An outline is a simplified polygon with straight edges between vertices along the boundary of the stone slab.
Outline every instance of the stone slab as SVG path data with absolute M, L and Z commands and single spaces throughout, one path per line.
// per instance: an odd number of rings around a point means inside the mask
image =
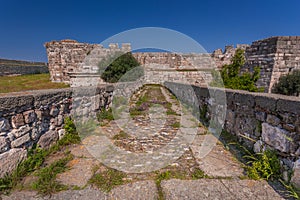
M 268 199 L 277 200 L 283 199 L 279 194 L 274 191 L 272 187 L 268 185 L 266 181 L 242 180 L 232 180 L 210 179 L 188 180 L 181 180 L 171 179 L 173 180 L 162 181 L 161 185 L 163 190 L 164 195 L 166 200 L 180 200 L 184 199 L 195 200 L 203 199 L 212 200 L 230 200 L 234 199 L 251 200 L 255 199 L 258 200 L 264 200 Z
M 232 154 L 221 145 L 216 137 L 211 134 L 205 135 L 197 135 L 194 140 L 190 147 L 198 164 L 199 164 L 200 169 L 204 171 L 208 175 L 214 177 L 238 177 L 243 176 L 243 169 L 241 164 L 236 160 Z M 207 154 L 205 153 L 207 150 Z

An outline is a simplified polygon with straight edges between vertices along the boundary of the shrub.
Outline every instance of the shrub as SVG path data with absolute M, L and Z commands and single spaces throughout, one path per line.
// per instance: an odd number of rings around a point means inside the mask
M 258 92 L 259 90 L 255 85 L 260 76 L 260 68 L 258 67 L 254 67 L 254 69 L 253 73 L 246 72 L 241 74 L 240 70 L 241 68 L 245 63 L 244 50 L 240 49 L 237 49 L 235 54 L 231 61 L 231 64 L 227 65 L 224 65 L 221 71 L 221 77 L 220 76 L 218 72 L 214 71 L 212 72 L 213 80 L 210 84 L 211 86 L 220 87 L 224 86 L 227 88 L 245 90 L 252 92 Z M 222 78 L 223 82 L 222 84 L 221 78 Z
M 99 67 L 102 79 L 107 82 L 114 83 L 119 81 L 122 76 L 122 82 L 123 81 L 134 81 L 143 75 L 143 70 L 142 72 L 141 68 L 137 68 L 137 70 L 129 71 L 138 66 L 140 65 L 130 52 L 122 55 L 120 54 L 122 53 L 117 53 L 114 55 L 99 63 Z M 130 71 L 131 72 L 124 77 L 123 76 L 125 74 Z
M 300 92 L 300 70 L 296 70 L 291 73 L 280 77 L 278 83 L 274 84 L 272 91 L 274 93 L 286 95 L 295 96 L 299 96 Z

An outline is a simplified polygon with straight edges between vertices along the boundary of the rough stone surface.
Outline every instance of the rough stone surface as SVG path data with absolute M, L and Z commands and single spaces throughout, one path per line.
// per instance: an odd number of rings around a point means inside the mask
M 4 118 L 0 118 L 0 132 L 4 132 L 9 130 L 10 129 L 10 125 L 8 120 Z
M 291 181 L 296 187 L 300 188 L 300 159 L 298 159 L 294 164 L 294 169 L 293 167 L 294 171 L 293 176 L 292 175 Z
M 0 167 L 0 177 L 2 177 L 9 173 L 16 168 L 16 167 L 22 160 L 26 158 L 27 154 L 27 153 L 26 149 L 24 149 L 14 148 L 4 153 L 0 154 L 0 162 L 1 160 Z
M 26 134 L 22 136 L 23 137 L 18 138 L 15 140 L 11 142 L 11 147 L 14 148 L 22 147 L 27 143 L 31 141 L 31 138 L 29 133 Z
M 22 114 L 16 114 L 16 115 L 12 117 L 12 124 L 13 128 L 19 128 L 19 127 L 24 125 L 25 124 L 24 122 L 24 118 Z
M 290 141 L 288 138 L 288 132 L 285 130 L 281 129 L 277 127 L 272 126 L 267 123 L 263 123 L 262 126 L 262 141 L 263 141 L 269 145 L 281 151 L 282 152 L 289 152 L 290 150 Z
M 195 158 L 199 165 L 199 168 L 204 171 L 208 175 L 214 177 L 238 177 L 243 176 L 243 169 L 240 163 L 233 157 L 231 153 L 227 150 L 220 144 L 218 144 L 218 139 L 214 136 L 210 134 L 205 135 L 197 135 L 191 146 L 190 146 Z M 207 150 L 208 154 L 203 157 L 200 155 Z M 210 148 L 211 144 L 213 145 L 211 151 Z
M 4 137 L 0 137 L 0 153 L 2 153 L 8 150 L 9 148 L 9 144 L 6 138 Z
M 41 136 L 37 144 L 42 148 L 48 148 L 55 143 L 58 139 L 58 133 L 55 131 L 50 130 L 50 131 L 47 132 Z
M 138 182 L 132 183 L 117 187 L 112 190 L 109 195 L 109 199 L 119 199 L 130 200 L 132 199 L 141 200 L 145 199 L 150 200 L 154 200 L 158 199 L 157 189 L 156 185 L 154 181 L 142 181 Z
M 263 200 L 268 199 L 272 199 L 276 200 L 283 199 L 274 191 L 272 187 L 268 185 L 265 181 L 241 180 L 232 180 L 210 179 L 201 179 L 193 181 L 185 180 L 179 180 L 171 179 L 173 180 L 162 181 L 161 185 L 162 185 L 164 195 L 167 200 L 179 200 L 183 199 L 196 200 L 202 199 L 221 200 L 225 199 L 227 200 L 238 199 L 249 200 L 256 199 Z

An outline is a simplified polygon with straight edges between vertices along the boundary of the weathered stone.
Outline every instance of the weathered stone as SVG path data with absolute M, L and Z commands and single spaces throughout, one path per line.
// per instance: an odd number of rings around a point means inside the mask
M 51 130 L 47 132 L 41 136 L 37 144 L 42 148 L 48 148 L 55 143 L 58 139 L 58 135 L 56 131 Z
M 293 177 L 292 175 L 291 181 L 296 187 L 300 188 L 300 159 L 298 159 L 294 164 L 293 173 Z
M 17 166 L 19 163 L 27 157 L 27 150 L 25 149 L 14 148 L 2 154 L 0 154 L 1 167 L 0 168 L 0 177 L 2 178 L 7 174 L 11 173 Z
M 281 121 L 280 120 L 279 118 L 273 115 L 269 114 L 267 116 L 267 120 L 266 121 L 270 124 L 275 126 L 279 125 Z
M 66 133 L 65 129 L 61 129 L 58 131 L 59 139 L 62 139 Z
M 50 115 L 54 117 L 56 117 L 59 113 L 59 109 L 55 106 L 53 106 L 50 111 Z
M 31 137 L 33 140 L 37 140 L 40 136 L 42 132 L 41 122 L 35 122 L 33 125 L 32 131 L 31 133 Z
M 8 150 L 9 148 L 9 144 L 7 140 L 8 139 L 4 137 L 0 137 L 0 154 Z
M 30 131 L 32 129 L 28 126 L 30 125 L 26 125 L 24 126 L 23 126 L 18 129 L 14 129 L 12 132 L 13 135 L 17 138 L 18 138 L 24 135 Z
M 262 152 L 263 148 L 263 142 L 260 140 L 258 140 L 254 145 L 253 150 L 255 153 L 259 153 Z
M 25 145 L 27 145 L 25 144 L 31 141 L 31 138 L 29 133 L 28 133 L 18 138 L 11 142 L 11 144 L 12 148 L 16 148 L 21 147 Z
M 266 117 L 266 113 L 264 112 L 256 112 L 255 115 L 257 120 L 262 121 L 260 122 L 265 122 Z
M 19 128 L 19 127 L 24 125 L 25 124 L 23 115 L 21 114 L 17 114 L 13 116 L 12 119 L 12 127 L 15 128 Z
M 0 132 L 4 132 L 9 130 L 10 129 L 10 125 L 8 120 L 4 118 L 0 118 Z
M 293 124 L 283 124 L 283 128 L 291 132 L 294 132 L 296 128 Z
M 28 111 L 27 111 L 23 113 L 24 117 L 25 123 L 31 123 L 35 121 L 36 119 L 36 115 L 34 111 L 35 110 L 30 110 Z
M 278 150 L 282 152 L 288 153 L 290 150 L 291 143 L 289 139 L 288 133 L 286 130 L 276 127 L 272 126 L 267 123 L 262 123 L 262 141 L 273 147 Z

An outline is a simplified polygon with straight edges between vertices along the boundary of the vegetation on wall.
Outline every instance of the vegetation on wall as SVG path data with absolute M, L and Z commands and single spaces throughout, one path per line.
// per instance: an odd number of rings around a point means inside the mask
M 293 96 L 299 96 L 300 92 L 300 70 L 296 70 L 291 73 L 280 77 L 278 83 L 274 84 L 272 91 L 274 93 L 286 95 Z
M 224 87 L 233 89 L 246 90 L 252 92 L 258 92 L 259 90 L 260 89 L 255 86 L 256 81 L 259 79 L 260 75 L 260 69 L 259 67 L 255 67 L 253 73 L 246 72 L 241 74 L 240 69 L 241 71 L 241 67 L 245 64 L 244 50 L 240 49 L 237 49 L 235 54 L 231 61 L 231 64 L 227 65 L 224 65 L 220 73 L 219 73 L 215 71 L 212 72 L 213 80 L 210 84 L 211 86 L 218 87 Z
M 137 68 L 135 67 L 141 66 L 140 65 L 137 60 L 133 57 L 132 53 L 128 52 L 129 53 L 122 54 L 119 52 L 107 58 L 99 63 L 99 68 L 101 75 L 101 77 L 104 81 L 112 83 L 118 82 L 122 77 L 122 81 L 133 81 L 137 79 L 143 75 L 143 70 L 142 72 L 141 68 Z M 122 75 L 126 74 L 126 76 L 125 77 Z M 137 70 L 131 70 L 135 68 Z M 126 73 L 129 72 L 130 70 L 130 73 Z

